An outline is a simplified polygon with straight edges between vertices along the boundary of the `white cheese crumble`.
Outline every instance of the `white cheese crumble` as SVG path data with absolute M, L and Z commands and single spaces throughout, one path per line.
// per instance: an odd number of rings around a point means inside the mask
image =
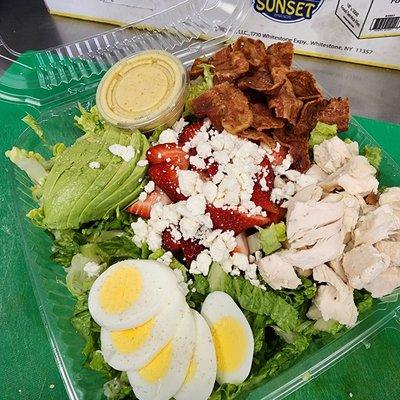
M 148 165 L 148 160 L 144 159 L 140 160 L 139 160 L 137 164 L 139 167 L 143 167 L 147 165 Z
M 101 266 L 97 263 L 92 261 L 88 261 L 84 266 L 83 269 L 87 276 L 90 278 L 99 276 L 101 268 Z
M 144 190 L 145 192 L 149 194 L 150 193 L 154 191 L 155 187 L 155 183 L 152 181 L 150 181 L 145 185 Z
M 160 257 L 155 261 L 157 261 L 162 263 L 168 266 L 171 264 L 173 256 L 171 252 L 169 251 L 167 251 Z
M 111 153 L 120 157 L 126 162 L 128 162 L 132 160 L 135 154 L 135 150 L 132 146 L 132 145 L 125 146 L 118 144 L 114 144 L 110 146 L 109 145 L 109 150 Z
M 100 167 L 100 163 L 97 161 L 92 161 L 89 163 L 89 167 L 92 169 L 99 169 Z

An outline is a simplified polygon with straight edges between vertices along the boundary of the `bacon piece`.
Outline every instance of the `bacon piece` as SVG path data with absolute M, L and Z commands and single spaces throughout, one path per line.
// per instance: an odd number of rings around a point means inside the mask
M 251 125 L 253 117 L 252 113 L 250 109 L 248 100 L 244 94 L 232 84 L 225 82 L 211 88 L 192 101 L 192 108 L 195 116 L 200 118 L 204 117 L 208 117 L 215 128 L 219 130 L 225 129 L 229 132 L 235 134 L 246 129 Z
M 292 129 L 285 127 L 287 128 L 278 129 L 274 130 L 273 136 L 281 145 L 285 146 L 289 149 L 289 153 L 293 159 L 293 168 L 300 172 L 304 173 L 310 168 L 311 164 L 309 153 L 308 137 L 301 137 L 294 135 Z
M 238 136 L 245 139 L 255 141 L 261 143 L 259 144 L 264 144 L 269 148 L 275 148 L 277 141 L 272 138 L 267 132 L 259 131 L 252 129 L 248 129 L 238 133 L 237 136 Z
M 270 70 L 275 67 L 284 67 L 290 70 L 292 64 L 294 52 L 294 48 L 292 42 L 280 42 L 270 45 L 267 49 L 267 57 L 266 62 Z
M 251 126 L 257 130 L 266 130 L 280 128 L 284 128 L 284 121 L 275 117 L 272 112 L 268 109 L 266 105 L 260 103 L 252 104 L 250 102 L 250 108 L 253 114 L 253 121 Z
M 250 65 L 251 66 L 256 68 L 259 67 L 265 63 L 267 54 L 265 45 L 262 41 L 244 37 L 239 37 L 233 45 L 232 47 L 234 51 L 238 51 L 242 52 Z
M 243 90 L 249 88 L 272 96 L 276 96 L 286 81 L 286 77 L 280 76 L 273 77 L 270 72 L 261 68 L 251 75 L 247 75 L 239 79 L 237 84 L 239 88 Z
M 294 93 L 299 99 L 305 102 L 322 98 L 322 92 L 318 86 L 316 81 L 311 73 L 307 71 L 291 71 L 287 73 L 287 77 L 291 83 L 293 87 Z
M 348 130 L 350 117 L 349 102 L 349 98 L 333 98 L 328 101 L 327 105 L 324 110 L 318 112 L 317 116 L 317 121 L 332 125 L 332 124 L 336 124 L 339 132 L 343 132 Z
M 211 57 L 209 61 L 214 68 L 214 84 L 225 82 L 233 82 L 239 77 L 246 73 L 249 69 L 249 63 L 244 55 L 241 51 L 233 51 L 231 46 L 227 46 L 220 50 Z
M 310 132 L 315 126 L 317 122 L 317 117 L 318 113 L 324 109 L 327 105 L 328 101 L 323 99 L 317 99 L 305 103 L 304 107 L 302 108 L 298 122 L 294 129 L 294 134 L 298 136 L 308 136 Z
M 191 68 L 189 72 L 190 79 L 195 79 L 198 77 L 203 75 L 204 71 L 202 64 L 207 63 L 208 63 L 208 60 L 206 59 L 200 58 L 196 58 L 193 63 Z

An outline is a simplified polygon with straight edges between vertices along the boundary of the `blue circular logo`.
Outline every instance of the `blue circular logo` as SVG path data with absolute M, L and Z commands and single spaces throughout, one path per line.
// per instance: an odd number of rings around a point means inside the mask
M 253 9 L 267 18 L 280 23 L 293 23 L 311 19 L 321 6 L 325 0 L 253 0 Z

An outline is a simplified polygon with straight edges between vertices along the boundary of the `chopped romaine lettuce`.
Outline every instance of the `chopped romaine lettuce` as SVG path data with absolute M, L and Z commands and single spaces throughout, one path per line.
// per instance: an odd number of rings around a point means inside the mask
M 321 122 L 317 122 L 317 124 L 310 134 L 309 145 L 310 148 L 312 148 L 316 145 L 318 145 L 323 142 L 323 141 L 331 138 L 337 135 L 337 125 L 329 125 Z
M 132 388 L 129 382 L 128 377 L 126 372 L 120 372 L 116 377 L 110 380 L 104 384 L 104 394 L 108 400 L 116 400 L 133 399 L 133 393 Z
M 272 224 L 267 228 L 263 229 L 259 228 L 259 238 L 262 249 L 266 255 L 268 255 L 276 251 L 282 247 L 281 243 L 286 240 L 286 226 L 284 222 L 281 222 L 277 224 Z
M 44 134 L 42 128 L 33 116 L 27 113 L 27 115 L 26 116 L 22 118 L 22 121 L 26 123 L 36 134 L 40 139 L 44 139 Z
M 104 122 L 103 122 L 96 106 L 94 106 L 88 111 L 78 102 L 78 107 L 81 114 L 80 116 L 75 116 L 74 118 L 78 127 L 85 133 L 96 133 L 102 130 Z
M 379 170 L 380 165 L 382 158 L 382 149 L 378 147 L 366 146 L 364 149 L 364 154 L 365 156 L 368 160 L 371 165 L 378 170 Z
M 188 87 L 188 91 L 185 104 L 185 108 L 183 116 L 187 116 L 192 114 L 192 110 L 191 106 L 192 100 L 198 97 L 213 86 L 213 75 L 211 71 L 212 66 L 208 64 L 203 64 L 204 76 L 201 76 L 194 80 L 189 83 Z
M 164 125 L 162 125 L 154 130 L 151 135 L 148 139 L 149 144 L 153 144 L 156 143 L 159 139 L 161 133 L 166 129 Z
M 15 147 L 10 150 L 6 151 L 5 155 L 16 165 L 27 174 L 32 181 L 37 184 L 42 185 L 44 182 L 48 174 L 48 163 L 40 154 Z
M 243 309 L 251 312 L 257 314 L 269 316 L 280 328 L 286 331 L 295 328 L 298 323 L 298 314 L 295 308 L 273 291 L 268 290 L 264 290 L 253 285 L 246 279 L 239 277 L 233 277 L 224 272 L 219 264 L 213 262 L 208 277 L 210 285 L 210 291 L 223 291 L 229 294 Z
M 60 142 L 61 143 L 57 143 L 52 146 L 52 152 L 54 157 L 58 157 L 67 147 L 64 143 Z

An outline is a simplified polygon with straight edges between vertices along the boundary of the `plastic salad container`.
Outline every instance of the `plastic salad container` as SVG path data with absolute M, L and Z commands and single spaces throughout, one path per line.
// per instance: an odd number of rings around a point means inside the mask
M 179 57 L 185 66 L 189 66 L 196 57 L 208 55 L 220 48 L 234 33 L 246 16 L 251 3 L 238 0 L 223 0 L 199 1 L 187 0 L 162 12 L 162 20 L 166 21 L 164 28 L 153 31 L 142 28 L 160 20 L 161 13 L 121 28 L 117 28 L 75 43 L 28 53 L 29 65 L 17 60 L 19 54 L 6 46 L 0 39 L 0 58 L 15 60 L 19 74 L 10 76 L 0 88 L 0 99 L 15 102 L 24 102 L 36 107 L 39 122 L 50 142 L 71 144 L 81 134 L 73 123 L 73 115 L 78 114 L 77 101 L 86 107 L 94 104 L 96 88 L 103 74 L 117 61 L 136 52 L 154 48 L 168 51 Z M 70 399 L 87 399 L 102 398 L 104 380 L 101 375 L 85 368 L 82 352 L 83 340 L 75 331 L 70 322 L 75 301 L 64 285 L 65 274 L 63 269 L 51 260 L 51 238 L 33 225 L 24 215 L 36 205 L 31 197 L 29 177 L 16 168 L 10 168 L 8 184 L 12 186 L 16 214 L 27 266 L 37 300 L 58 367 Z M 390 328 L 399 329 L 400 322 L 397 315 L 400 310 L 400 300 L 397 292 L 375 303 L 373 309 L 362 315 L 357 325 L 352 330 L 345 330 L 333 337 L 314 342 L 307 351 L 282 373 L 264 382 L 246 397 L 255 400 L 281 399 L 324 371 L 368 340 Z M 387 154 L 383 154 L 380 179 L 382 185 L 394 186 L 400 184 L 400 167 Z M 44 144 L 28 127 L 20 136 L 15 145 L 48 155 Z M 356 121 L 352 120 L 349 131 L 344 135 L 359 142 L 360 147 L 378 145 Z M 215 38 L 204 41 L 199 40 L 205 36 Z M 225 27 L 224 31 L 221 35 L 221 26 Z

